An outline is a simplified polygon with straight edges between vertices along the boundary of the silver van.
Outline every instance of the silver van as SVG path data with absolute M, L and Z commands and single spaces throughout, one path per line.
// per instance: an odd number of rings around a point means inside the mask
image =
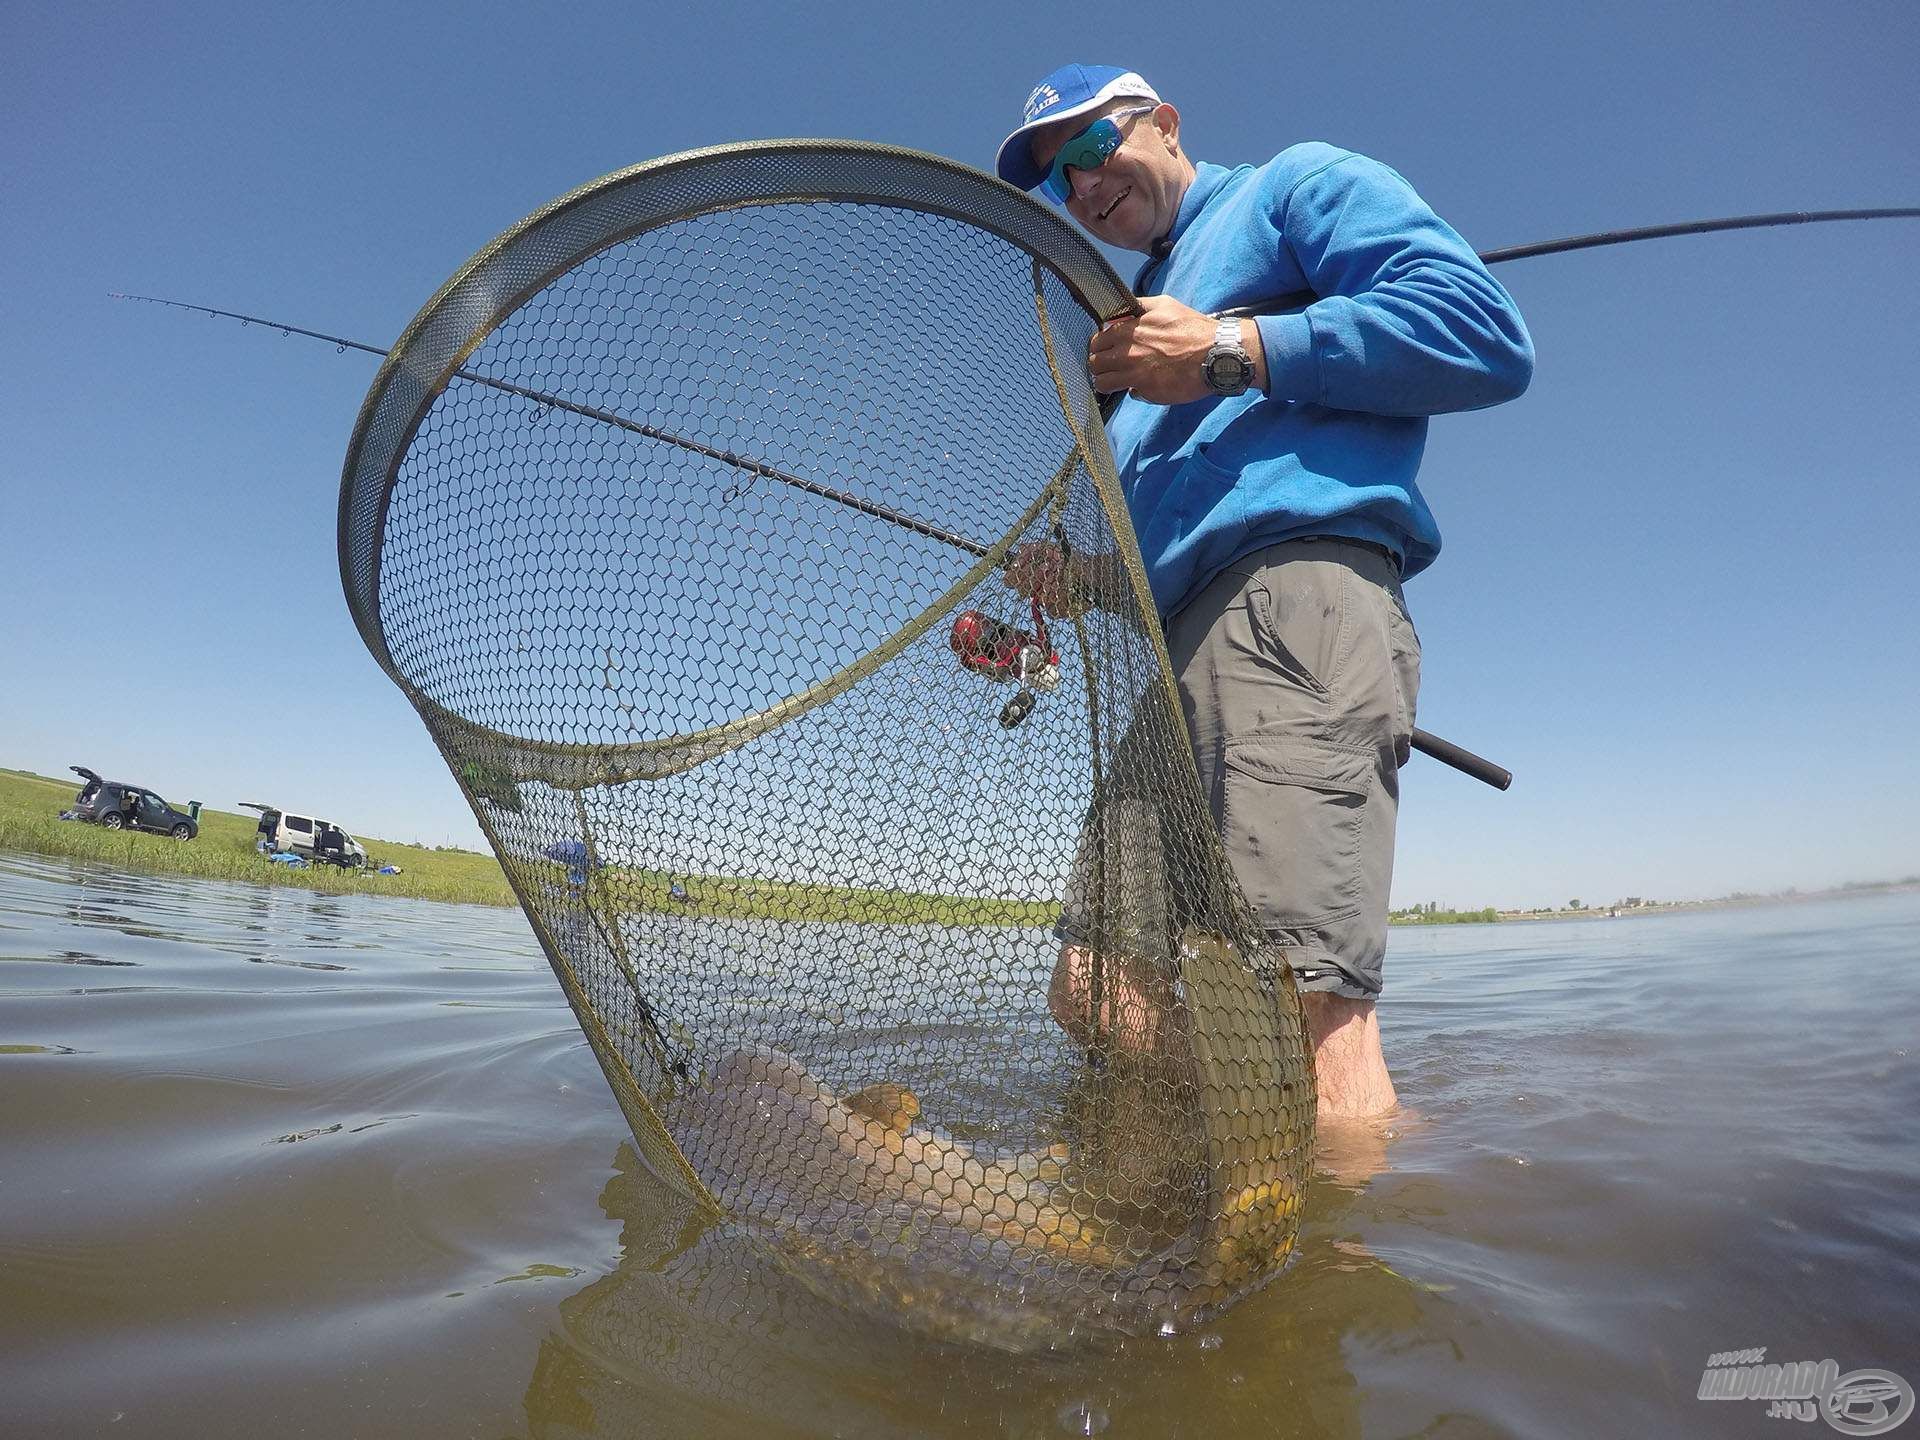
M 256 848 L 271 852 L 292 852 L 317 863 L 329 863 L 345 868 L 361 868 L 369 862 L 363 845 L 333 822 L 309 813 L 290 812 L 279 807 L 259 802 L 242 802 L 243 806 L 261 812 L 257 830 Z

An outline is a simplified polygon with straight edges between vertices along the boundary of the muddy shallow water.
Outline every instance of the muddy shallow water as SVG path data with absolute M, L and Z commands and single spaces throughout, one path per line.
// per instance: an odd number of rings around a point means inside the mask
M 1883 1368 L 1920 1383 L 1920 895 L 1647 918 L 1394 932 L 1383 1028 L 1408 1113 L 1386 1129 L 1329 1137 L 1293 1267 L 1263 1293 L 1195 1332 L 1016 1356 L 940 1345 L 831 1308 L 783 1276 L 739 1233 L 694 1225 L 637 1161 L 614 1103 L 521 917 L 512 912 L 142 876 L 35 858 L 0 855 L 0 1433 L 38 1436 L 1289 1435 L 1746 1435 L 1775 1433 L 1766 1401 L 1696 1399 L 1709 1354 L 1764 1345 L 1768 1359 Z

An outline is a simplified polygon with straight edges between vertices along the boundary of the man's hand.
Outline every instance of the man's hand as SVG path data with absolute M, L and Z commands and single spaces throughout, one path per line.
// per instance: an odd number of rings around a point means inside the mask
M 1011 556 L 1002 582 L 1026 599 L 1038 598 L 1043 610 L 1054 618 L 1068 618 L 1086 613 L 1091 606 L 1077 556 L 1071 562 L 1056 543 L 1041 541 L 1024 544 Z
M 1206 385 L 1202 366 L 1216 334 L 1217 320 L 1166 295 L 1140 297 L 1141 313 L 1112 320 L 1097 333 L 1090 344 L 1089 365 L 1095 389 L 1103 394 L 1124 390 L 1149 403 L 1173 405 L 1211 397 L 1214 392 Z M 1254 360 L 1253 389 L 1266 388 L 1265 358 L 1257 326 L 1250 320 L 1240 320 L 1240 340 Z
M 1174 999 L 1165 978 L 1150 964 L 1136 958 L 1106 957 L 1100 966 L 1101 1004 L 1096 1018 L 1093 1002 L 1096 952 L 1082 945 L 1063 944 L 1049 985 L 1048 1002 L 1050 1014 L 1075 1042 L 1089 1049 L 1098 1042 L 1123 1051 L 1148 1052 L 1160 1046 Z

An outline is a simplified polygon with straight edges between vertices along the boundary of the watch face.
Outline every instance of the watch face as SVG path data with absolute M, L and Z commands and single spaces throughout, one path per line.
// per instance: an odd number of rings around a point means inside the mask
M 1209 355 L 1205 368 L 1206 379 L 1211 387 L 1225 394 L 1236 394 L 1244 392 L 1251 379 L 1252 367 L 1239 356 L 1230 352 Z

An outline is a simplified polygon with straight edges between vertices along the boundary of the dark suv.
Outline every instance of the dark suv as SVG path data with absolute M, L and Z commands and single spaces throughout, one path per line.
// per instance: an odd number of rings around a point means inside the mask
M 62 818 L 99 824 L 109 829 L 136 829 L 168 835 L 180 840 L 191 840 L 197 837 L 199 802 L 190 802 L 188 814 L 171 807 L 156 793 L 145 787 L 104 780 L 95 772 L 84 767 L 69 767 L 87 783 L 76 796 L 73 808 L 62 813 Z

